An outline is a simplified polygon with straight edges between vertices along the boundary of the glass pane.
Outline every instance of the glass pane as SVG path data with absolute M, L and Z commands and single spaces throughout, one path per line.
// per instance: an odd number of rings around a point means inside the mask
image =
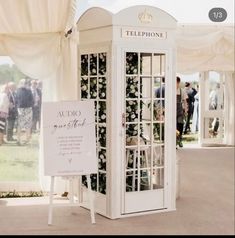
M 154 143 L 164 143 L 164 124 L 162 123 L 153 123 L 153 133 Z
M 126 168 L 131 169 L 136 169 L 138 165 L 138 148 L 136 145 L 135 147 L 133 146 L 129 148 L 126 148 Z
M 97 174 L 92 174 L 90 175 L 91 181 L 91 188 L 93 191 L 97 191 Z M 87 187 L 88 187 L 87 183 L 87 179 L 86 176 L 82 176 L 82 184 L 86 186 Z
M 100 149 L 98 153 L 98 158 L 99 170 L 107 171 L 106 170 L 106 150 L 102 149 Z
M 126 77 L 126 98 L 138 98 L 138 77 Z
M 146 146 L 144 147 L 140 147 L 140 168 L 150 168 L 151 166 L 151 148 L 150 146 Z
M 92 99 L 96 99 L 97 97 L 97 78 L 95 77 L 91 77 L 90 80 L 90 98 Z
M 154 54 L 153 59 L 153 75 L 158 76 L 164 76 L 165 74 L 165 55 L 163 54 Z
M 88 98 L 88 78 L 86 77 L 82 77 L 81 80 L 81 98 L 85 99 Z
M 142 130 L 143 137 L 145 141 L 146 146 L 147 145 L 150 145 L 151 143 L 152 134 L 151 131 L 152 131 L 151 128 L 151 123 L 144 123 L 140 125 L 140 127 Z
M 99 141 L 99 145 L 102 147 L 106 147 L 106 127 L 102 126 L 99 126 L 99 132 L 98 130 L 99 135 L 98 133 L 99 138 L 98 141 Z
M 126 174 L 126 192 L 138 191 L 137 190 L 137 181 L 138 183 L 137 176 L 137 171 L 127 171 Z
M 106 194 L 106 174 L 104 173 L 99 173 L 99 192 L 103 194 Z
M 153 172 L 152 177 L 153 189 L 160 189 L 164 188 L 164 168 L 160 168 L 158 169 L 154 169 Z
M 106 78 L 104 77 L 99 77 L 99 87 L 98 85 L 99 89 L 99 98 L 102 99 L 106 99 L 106 92 L 107 94 L 106 89 Z
M 143 122 L 151 122 L 151 104 L 152 104 L 150 100 L 140 100 L 140 121 Z
M 126 125 L 126 145 L 134 145 L 138 144 L 138 124 L 129 124 L 131 125 Z M 132 138 L 133 137 L 135 138 Z
M 129 101 L 130 100 L 126 101 L 126 122 L 138 122 L 138 101 L 131 100 Z
M 99 123 L 105 123 L 106 121 L 106 102 L 100 101 L 98 103 L 98 115 Z
M 151 189 L 150 171 L 150 168 L 149 170 L 147 169 L 143 169 L 145 170 L 140 170 L 140 191 L 149 190 Z
M 165 77 L 158 77 L 154 78 L 154 94 L 153 96 L 154 98 L 163 99 L 165 98 Z
M 223 138 L 224 136 L 224 120 L 220 121 L 218 117 L 217 119 L 216 117 L 214 118 L 205 118 L 204 121 L 204 138 Z
M 95 121 L 97 124 L 97 113 L 98 115 L 97 106 L 97 101 L 94 100 L 95 110 Z
M 154 100 L 153 116 L 153 120 L 159 122 L 164 122 L 165 118 L 165 100 L 160 99 L 158 100 Z
M 224 107 L 224 85 L 222 83 L 210 80 L 209 83 L 209 110 L 222 110 Z
M 88 76 L 88 56 L 86 53 L 85 55 L 81 55 L 81 76 Z
M 164 146 L 154 146 L 153 149 L 153 167 L 162 166 L 164 166 Z
M 90 75 L 97 75 L 97 54 L 90 54 Z
M 152 65 L 152 54 L 150 53 L 141 53 L 140 56 L 140 74 L 143 75 L 151 75 L 152 69 L 151 71 Z
M 143 98 L 151 98 L 152 96 L 152 78 L 150 77 L 140 77 L 140 97 Z
M 105 75 L 106 73 L 106 53 L 99 53 L 99 74 L 101 75 Z
M 138 53 L 127 52 L 126 55 L 126 74 L 138 74 Z

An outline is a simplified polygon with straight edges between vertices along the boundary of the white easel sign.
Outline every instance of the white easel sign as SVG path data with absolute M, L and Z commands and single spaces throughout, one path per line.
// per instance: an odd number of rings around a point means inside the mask
M 95 120 L 94 103 L 89 101 L 66 101 L 62 102 L 43 102 L 43 143 L 44 169 L 45 175 L 52 176 L 63 176 L 82 175 L 94 173 L 97 173 L 96 141 L 95 136 Z

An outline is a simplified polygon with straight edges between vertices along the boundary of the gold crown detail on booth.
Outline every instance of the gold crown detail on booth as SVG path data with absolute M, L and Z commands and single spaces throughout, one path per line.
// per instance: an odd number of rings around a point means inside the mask
M 145 11 L 140 13 L 138 16 L 140 21 L 143 23 L 148 23 L 152 22 L 153 17 L 150 13 L 149 14 L 145 8 Z

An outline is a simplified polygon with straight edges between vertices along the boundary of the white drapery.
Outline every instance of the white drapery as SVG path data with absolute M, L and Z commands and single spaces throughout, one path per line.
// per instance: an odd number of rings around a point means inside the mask
M 43 80 L 45 88 L 50 88 L 50 91 L 45 90 L 44 100 L 68 100 L 75 99 L 77 95 L 75 82 L 77 76 L 76 67 L 72 68 L 71 64 L 77 63 L 74 57 L 74 51 L 77 43 L 73 40 L 76 35 L 76 28 L 74 23 L 74 19 L 76 11 L 76 0 L 23 0 L 19 1 L 11 0 L 0 0 L 0 54 L 10 56 L 21 71 L 25 74 L 33 78 Z M 73 30 L 72 35 L 64 36 L 71 27 Z
M 225 26 L 191 25 L 179 25 L 177 29 L 177 71 L 180 73 L 191 73 L 207 71 L 213 70 L 218 71 L 234 71 L 234 26 Z
M 74 19 L 76 12 L 76 0 L 22 0 L 18 1 L 12 0 L 0 0 L 0 55 L 10 56 L 19 69 L 25 74 L 33 78 L 42 80 L 43 84 L 43 101 L 73 100 L 77 99 L 77 58 L 76 54 L 77 50 L 76 33 L 76 29 Z M 39 167 L 39 174 L 41 186 L 43 190 L 49 190 L 49 178 L 43 175 L 43 166 L 42 149 L 40 146 Z M 66 184 L 57 179 L 57 184 L 56 188 L 57 192 L 63 192 L 66 188 Z M 72 28 L 72 34 L 64 35 Z

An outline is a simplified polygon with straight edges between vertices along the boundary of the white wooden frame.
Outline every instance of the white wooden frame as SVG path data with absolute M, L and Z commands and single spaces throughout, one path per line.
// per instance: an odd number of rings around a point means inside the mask
M 54 185 L 55 177 L 56 176 L 51 176 L 50 197 L 49 195 L 49 206 L 48 221 L 48 225 L 52 225 L 53 211 L 53 207 L 64 206 L 70 206 L 68 207 L 77 206 L 81 206 L 81 204 L 77 203 L 75 203 L 74 199 L 73 180 L 77 178 L 79 176 L 62 176 L 64 177 L 68 179 L 69 179 L 69 203 L 65 204 L 61 204 L 57 203 L 58 204 L 53 204 Z M 92 192 L 91 187 L 91 185 L 90 174 L 86 176 L 87 178 L 88 188 L 89 192 L 90 212 L 91 219 L 91 223 L 94 224 L 96 223 L 95 220 L 94 201 Z

